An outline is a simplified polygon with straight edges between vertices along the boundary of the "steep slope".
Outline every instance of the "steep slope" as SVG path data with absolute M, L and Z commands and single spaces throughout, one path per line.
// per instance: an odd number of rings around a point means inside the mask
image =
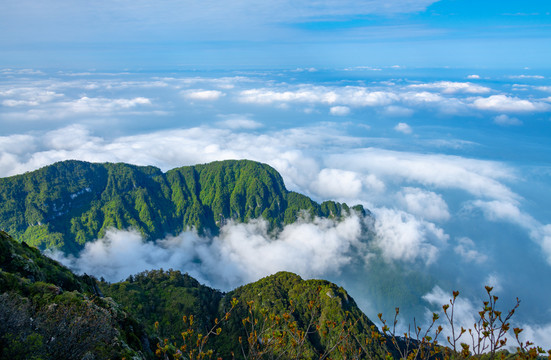
M 225 295 L 200 284 L 186 274 L 170 270 L 145 272 L 129 278 L 124 282 L 112 284 L 100 283 L 102 291 L 123 305 L 124 309 L 142 321 L 149 331 L 155 332 L 155 322 L 158 322 L 158 332 L 177 348 L 183 344 L 181 333 L 189 328 L 187 323 L 181 320 L 183 316 L 194 316 L 193 328 L 196 333 L 206 334 L 215 324 L 215 319 L 223 319 L 227 311 L 231 312 L 228 321 L 220 321 L 221 334 L 217 336 L 211 336 L 207 347 L 215 350 L 215 355 L 224 358 L 232 358 L 232 352 L 236 358 L 258 358 L 259 351 L 282 358 L 318 359 L 321 355 L 331 353 L 330 358 L 343 358 L 352 353 L 357 354 L 362 347 L 363 357 L 384 358 L 388 351 L 382 342 L 368 342 L 372 338 L 373 324 L 361 311 L 345 290 L 329 282 L 320 280 L 304 280 L 292 273 L 281 272 L 241 287 Z M 306 334 L 304 344 L 293 344 L 293 336 L 300 333 Z M 258 333 L 258 341 L 248 342 L 249 334 Z M 238 304 L 232 309 L 232 299 L 238 299 Z M 342 345 L 344 353 L 339 353 L 338 345 Z M 279 345 L 268 345 L 275 339 Z
M 254 218 L 264 217 L 273 228 L 294 222 L 301 211 L 308 211 L 311 215 L 337 218 L 350 211 L 347 205 L 329 201 L 318 204 L 302 194 L 287 191 L 280 175 L 268 165 L 246 160 L 231 160 L 178 168 L 164 173 L 159 169 L 151 166 L 137 166 L 121 163 L 90 163 L 71 160 L 56 163 L 32 172 L 0 179 L 0 228 L 8 232 L 18 241 L 42 248 L 60 248 L 67 252 L 74 253 L 83 247 L 83 243 L 102 237 L 108 228 L 113 227 L 118 229 L 135 228 L 148 238 L 161 238 L 168 234 L 175 235 L 188 228 L 195 228 L 201 233 L 216 234 L 221 226 L 230 220 L 241 222 Z M 353 209 L 364 212 L 360 206 Z
M 190 276 L 176 271 L 154 270 L 131 276 L 124 282 L 112 284 L 104 282 L 97 283 L 92 277 L 75 275 L 56 262 L 42 255 L 39 250 L 24 243 L 18 243 L 0 231 L 0 355 L 0 359 L 96 359 L 119 358 L 147 359 L 155 357 L 153 351 L 164 338 L 171 347 L 172 355 L 183 344 L 182 333 L 193 327 L 192 345 L 199 339 L 198 334 L 206 334 L 214 327 L 222 328 L 219 336 L 211 335 L 206 347 L 214 350 L 214 355 L 225 358 L 256 358 L 268 357 L 314 359 L 330 353 L 331 358 L 340 359 L 357 353 L 361 349 L 362 358 L 383 358 L 388 352 L 384 342 L 372 341 L 373 333 L 379 334 L 371 322 L 359 309 L 345 290 L 329 282 L 321 280 L 304 280 L 292 273 L 282 272 L 241 287 L 227 294 L 202 285 Z M 229 310 L 229 320 L 222 320 Z M 188 320 L 194 315 L 193 325 Z
M 112 300 L 99 297 L 100 293 L 94 279 L 87 276 L 77 276 L 54 261 L 44 256 L 36 249 L 16 242 L 4 232 L 0 232 L 0 325 L 0 359 L 88 359 L 127 358 L 144 359 L 153 357 L 149 344 L 149 338 L 140 324 L 127 314 Z
M 227 339 L 218 339 L 217 348 L 223 353 L 236 352 L 235 345 L 239 343 L 239 337 L 246 340 L 255 331 L 258 335 L 258 340 L 254 342 L 246 342 L 243 352 L 250 354 L 266 350 L 264 345 L 272 343 L 274 334 L 273 328 L 282 332 L 276 344 L 268 346 L 268 352 L 287 358 L 298 358 L 317 359 L 325 355 L 335 359 L 346 358 L 356 355 L 362 350 L 362 358 L 384 358 L 388 352 L 386 346 L 380 342 L 372 342 L 372 331 L 378 332 L 373 324 L 363 313 L 343 288 L 324 280 L 303 280 L 297 275 L 287 272 L 280 272 L 241 287 L 227 294 L 221 302 L 219 316 L 229 307 L 231 299 L 235 298 L 240 301 L 228 323 Z M 300 344 L 300 337 L 304 337 L 304 344 Z M 235 348 L 228 348 L 228 344 Z
M 182 315 L 196 315 L 196 326 L 203 331 L 212 324 L 217 315 L 218 307 L 224 295 L 219 291 L 203 285 L 189 275 L 173 270 L 151 270 L 128 277 L 125 281 L 111 284 L 106 282 L 100 282 L 99 286 L 105 296 L 111 297 L 144 325 L 148 333 L 152 334 L 157 332 L 154 325 L 157 321 L 160 333 L 172 339 L 180 338 L 180 334 L 183 330 Z

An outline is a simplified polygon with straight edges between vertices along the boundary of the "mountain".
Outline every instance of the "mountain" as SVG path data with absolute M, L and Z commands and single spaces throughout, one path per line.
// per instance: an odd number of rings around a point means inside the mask
M 109 228 L 125 229 L 131 227 L 137 229 L 145 237 L 151 239 L 162 238 L 168 234 L 175 235 L 192 227 L 202 234 L 217 234 L 221 226 L 230 220 L 240 222 L 256 218 L 265 218 L 274 229 L 295 221 L 302 211 L 314 216 L 339 218 L 351 210 L 347 205 L 329 201 L 319 204 L 304 195 L 288 191 L 279 173 L 268 165 L 246 160 L 219 161 L 201 165 L 180 167 L 164 173 L 158 168 L 150 166 L 138 166 L 121 163 L 91 163 L 80 161 L 70 160 L 56 163 L 32 172 L 0 179 L 0 228 L 9 233 L 18 241 L 42 248 L 58 248 L 69 253 L 77 253 L 86 242 L 102 237 Z M 355 206 L 353 210 L 366 213 L 362 206 Z
M 287 359 L 292 358 L 312 359 L 331 353 L 331 358 L 343 358 L 352 351 L 356 354 L 362 344 L 363 357 L 383 358 L 388 352 L 383 342 L 369 342 L 373 335 L 379 333 L 371 322 L 359 309 L 345 290 L 332 283 L 321 280 L 304 280 L 292 273 L 281 272 L 234 290 L 226 294 L 201 284 L 191 277 L 178 271 L 153 270 L 129 277 L 126 281 L 112 284 L 96 281 L 93 277 L 76 275 L 55 261 L 42 255 L 38 249 L 16 241 L 0 230 L 0 355 L 0 359 L 154 359 L 154 350 L 167 349 L 169 359 L 186 343 L 181 334 L 194 329 L 192 346 L 212 329 L 220 327 L 219 336 L 212 332 L 206 345 L 217 358 L 263 358 L 261 354 Z M 292 342 L 302 335 L 303 342 Z M 259 338 L 250 338 L 253 333 Z
M 336 345 L 344 345 L 342 354 L 337 351 L 330 358 L 345 358 L 344 352 L 357 354 L 362 343 L 365 357 L 367 352 L 371 358 L 384 358 L 389 351 L 382 342 L 366 342 L 372 339 L 372 331 L 378 334 L 373 323 L 364 315 L 344 289 L 327 281 L 319 280 L 304 280 L 292 273 L 280 272 L 250 284 L 245 285 L 225 294 L 200 284 L 188 275 L 177 271 L 153 270 L 132 276 L 123 282 L 111 284 L 105 282 L 99 283 L 103 293 L 122 305 L 125 310 L 141 321 L 150 333 L 157 332 L 177 349 L 183 342 L 181 334 L 189 328 L 182 316 L 193 317 L 193 329 L 196 334 L 207 334 L 212 327 L 216 326 L 215 319 L 224 319 L 226 313 L 231 312 L 228 321 L 219 321 L 220 335 L 212 337 L 207 345 L 215 350 L 215 355 L 224 358 L 232 358 L 232 353 L 238 357 L 255 358 L 255 353 L 264 352 L 284 358 L 295 358 L 316 359 L 333 351 Z M 305 335 L 303 344 L 292 344 L 292 336 L 301 332 Z M 256 331 L 259 341 L 250 342 L 246 340 Z M 276 346 L 269 343 L 275 339 L 282 342 Z M 237 305 L 231 306 L 236 299 Z
M 111 299 L 103 297 L 94 279 L 86 275 L 78 276 L 56 262 L 42 255 L 38 249 L 17 242 L 0 230 L 0 325 L 0 359 L 91 359 L 126 358 L 141 359 L 152 358 L 151 342 L 142 325 L 138 322 Z

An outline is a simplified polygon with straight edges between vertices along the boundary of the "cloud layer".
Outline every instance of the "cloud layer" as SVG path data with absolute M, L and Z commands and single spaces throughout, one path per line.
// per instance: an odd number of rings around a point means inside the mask
M 104 238 L 88 243 L 78 257 L 66 257 L 58 252 L 49 254 L 80 273 L 89 273 L 103 277 L 109 281 L 120 281 L 131 275 L 144 270 L 162 268 L 171 268 L 185 271 L 212 286 L 226 290 L 230 290 L 245 283 L 254 281 L 278 271 L 291 271 L 308 278 L 333 276 L 352 264 L 357 262 L 361 266 L 368 259 L 367 236 L 363 229 L 367 220 L 353 214 L 340 222 L 317 218 L 309 220 L 302 220 L 287 226 L 275 236 L 270 235 L 267 222 L 263 220 L 256 220 L 243 224 L 231 223 L 223 227 L 219 236 L 212 238 L 201 237 L 193 230 L 187 231 L 177 236 L 151 242 L 147 242 L 135 231 L 109 230 Z
M 269 164 L 282 174 L 288 189 L 303 193 L 320 202 L 328 199 L 363 205 L 373 213 L 373 219 L 349 218 L 339 223 L 314 218 L 285 228 L 276 238 L 268 234 L 262 221 L 226 226 L 218 238 L 202 238 L 192 231 L 146 244 L 133 230 L 108 232 L 106 237 L 88 245 L 78 259 L 64 259 L 78 270 L 117 280 L 150 267 L 179 268 L 224 290 L 279 270 L 295 271 L 306 277 L 323 277 L 339 282 L 366 304 L 365 292 L 372 297 L 386 293 L 380 279 L 373 278 L 381 266 L 386 272 L 401 271 L 412 280 L 407 287 L 397 284 L 397 293 L 412 293 L 411 307 L 428 289 L 461 286 L 471 289 L 487 282 L 500 283 L 505 294 L 526 291 L 521 276 L 533 279 L 530 268 L 546 274 L 551 263 L 551 226 L 545 204 L 549 198 L 549 172 L 545 155 L 550 151 L 545 135 L 550 110 L 548 101 L 539 97 L 543 91 L 517 78 L 514 84 L 487 78 L 484 74 L 465 82 L 468 73 L 442 82 L 413 77 L 400 68 L 384 69 L 353 69 L 339 74 L 343 81 L 319 71 L 237 72 L 218 76 L 174 73 L 155 76 L 132 74 L 65 73 L 52 76 L 34 71 L 16 72 L 9 70 L 0 73 L 0 123 L 4 132 L 0 139 L 0 176 L 14 175 L 66 159 L 119 162 L 158 166 L 163 170 L 216 160 L 248 158 Z M 530 309 L 543 308 L 551 283 L 546 279 L 537 296 L 529 297 Z M 119 258 L 121 252 L 137 260 L 129 262 Z M 545 329 L 544 325 L 526 321 L 535 329 Z M 368 237 L 360 229 L 366 227 L 372 231 Z M 386 298 L 381 303 L 392 307 Z

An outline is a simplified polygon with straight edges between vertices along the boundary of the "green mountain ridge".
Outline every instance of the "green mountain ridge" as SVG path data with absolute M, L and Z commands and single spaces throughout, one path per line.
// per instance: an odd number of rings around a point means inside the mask
M 207 344 L 218 358 L 247 358 L 242 351 L 251 351 L 253 347 L 264 343 L 241 344 L 240 337 L 246 339 L 249 324 L 245 320 L 253 316 L 265 322 L 270 316 L 287 320 L 279 325 L 283 330 L 303 331 L 306 335 L 304 344 L 299 346 L 269 348 L 271 354 L 283 359 L 294 358 L 296 354 L 286 353 L 291 349 L 300 349 L 302 359 L 315 359 L 328 352 L 341 341 L 342 333 L 338 324 L 353 320 L 347 330 L 354 340 L 365 341 L 374 329 L 373 324 L 359 309 L 345 290 L 327 281 L 319 280 L 304 280 L 292 273 L 281 272 L 243 286 L 225 294 L 201 284 L 191 277 L 178 271 L 151 270 L 129 277 L 126 281 L 112 284 L 96 281 L 93 277 L 75 275 L 57 262 L 42 255 L 38 249 L 17 242 L 4 232 L 0 232 L 0 324 L 0 359 L 153 359 L 159 344 L 175 344 L 175 350 L 182 341 L 182 333 L 188 325 L 181 317 L 194 315 L 193 328 L 199 333 L 207 334 L 209 328 L 218 323 L 221 328 L 220 336 L 212 336 Z M 366 347 L 370 358 L 383 358 L 388 352 L 384 344 L 374 343 Z M 283 335 L 270 331 L 264 335 L 283 339 Z M 223 318 L 228 311 L 232 312 L 227 321 L 216 321 Z M 236 306 L 232 306 L 233 298 L 238 301 Z M 332 358 L 344 358 L 336 353 Z
M 146 239 L 157 239 L 193 228 L 201 234 L 217 234 L 221 226 L 230 221 L 245 222 L 251 219 L 265 218 L 273 230 L 294 222 L 303 211 L 312 216 L 338 218 L 352 211 L 347 205 L 329 201 L 318 204 L 306 196 L 287 190 L 279 173 L 268 165 L 248 160 L 229 160 L 177 168 L 164 173 L 156 167 L 131 165 L 123 163 L 91 163 L 73 160 L 56 163 L 31 172 L 0 179 L 0 228 L 9 233 L 18 241 L 45 249 L 58 248 L 68 253 L 77 253 L 86 242 L 101 238 L 109 228 L 123 229 L 136 228 Z M 366 213 L 362 206 L 355 206 L 352 210 Z

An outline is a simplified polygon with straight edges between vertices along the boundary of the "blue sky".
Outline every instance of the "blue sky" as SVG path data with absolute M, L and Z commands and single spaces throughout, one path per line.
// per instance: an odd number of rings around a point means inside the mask
M 394 64 L 429 68 L 446 66 L 463 67 L 545 67 L 550 57 L 551 5 L 546 1 L 468 1 L 464 0 L 318 1 L 230 1 L 212 0 L 200 2 L 167 0 L 157 1 L 98 1 L 94 2 L 55 0 L 46 3 L 34 0 L 4 0 L 0 17 L 0 52 L 3 66 L 95 68 L 168 68 L 194 66 L 204 68 L 319 66 L 385 65 Z
M 292 270 L 306 277 L 328 278 L 347 288 L 370 317 L 399 305 L 411 317 L 447 301 L 446 294 L 457 288 L 465 297 L 464 316 L 477 305 L 484 285 L 492 284 L 506 305 L 519 295 L 523 302 L 517 317 L 531 339 L 551 348 L 551 224 L 551 30 L 551 4 L 547 1 L 388 0 L 384 1 L 219 1 L 67 1 L 3 0 L 0 21 L 0 176 L 16 175 L 64 159 L 122 162 L 170 168 L 225 159 L 246 158 L 266 162 L 281 172 L 287 187 L 321 201 L 330 199 L 363 205 L 374 213 L 374 221 L 353 216 L 339 224 L 314 219 L 287 228 L 273 241 L 262 223 L 227 226 L 220 238 L 204 240 L 192 232 L 146 244 L 133 230 L 112 233 L 89 246 L 78 260 L 56 255 L 77 270 L 116 280 L 152 267 L 179 268 L 224 291 L 279 270 Z M 374 236 L 366 240 L 358 231 L 363 224 L 370 227 Z M 394 294 L 385 286 L 391 281 Z

